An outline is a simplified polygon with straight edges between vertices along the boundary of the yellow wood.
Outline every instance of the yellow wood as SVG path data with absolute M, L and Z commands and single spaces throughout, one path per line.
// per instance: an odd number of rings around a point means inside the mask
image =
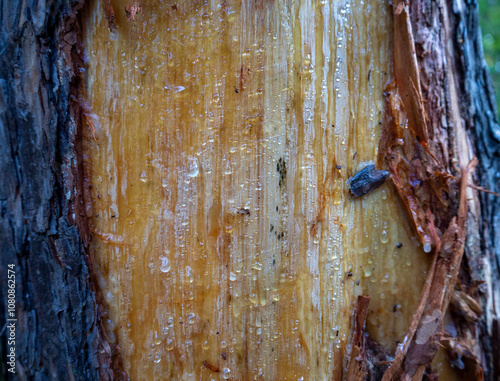
M 340 380 L 346 364 L 352 313 L 357 294 L 371 295 L 367 327 L 371 336 L 391 350 L 403 339 L 423 284 L 428 261 L 411 229 L 390 182 L 358 200 L 351 197 L 346 181 L 367 162 L 374 161 L 380 169 L 386 164 L 378 159 L 378 144 L 383 116 L 383 91 L 391 73 L 392 24 L 390 3 L 377 0 L 356 0 L 352 2 L 247 0 L 243 1 L 143 1 L 134 21 L 127 20 L 125 9 L 133 1 L 113 1 L 116 30 L 110 30 L 102 1 L 92 1 L 84 13 L 84 41 L 88 59 L 85 80 L 88 125 L 85 140 L 88 215 L 94 234 L 92 243 L 100 287 L 106 303 L 105 323 L 111 343 L 120 345 L 125 370 L 133 380 L 261 379 L 266 380 Z

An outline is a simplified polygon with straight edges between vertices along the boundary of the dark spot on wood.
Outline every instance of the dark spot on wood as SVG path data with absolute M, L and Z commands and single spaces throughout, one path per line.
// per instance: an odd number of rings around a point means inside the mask
M 279 210 L 278 206 L 276 206 L 276 212 L 280 211 Z
M 239 91 L 243 92 L 245 79 L 244 78 L 244 64 L 242 64 L 240 68 L 240 76 Z
M 225 360 L 227 359 L 226 354 L 225 352 L 222 352 L 221 357 L 224 361 Z
M 217 336 L 219 333 L 220 332 L 216 332 Z
M 402 244 L 404 243 L 400 242 L 396 244 L 396 246 L 398 249 L 402 247 L 404 245 Z
M 339 330 L 336 331 L 336 336 L 338 337 L 339 334 Z
M 250 209 L 245 208 L 241 208 L 238 210 L 238 214 L 243 215 L 245 215 L 250 216 L 251 214 L 249 210 Z
M 372 70 L 370 69 L 368 72 L 367 81 L 370 81 L 371 73 Z
M 334 166 L 339 170 L 343 169 L 342 168 L 342 166 L 337 164 Z
M 276 169 L 279 174 L 279 184 L 280 188 L 284 186 L 286 182 L 286 178 L 287 172 L 286 162 L 282 159 L 284 158 L 280 158 L 278 161 Z
M 393 307 L 393 313 L 395 313 L 396 312 L 398 307 L 397 304 L 394 304 Z
M 356 151 L 353 156 L 353 161 L 356 157 L 358 152 Z
M 236 94 L 237 93 L 238 95 L 239 92 L 236 86 L 234 86 L 234 90 Z
M 111 218 L 115 218 L 115 215 L 112 215 Z
M 276 261 L 274 258 L 272 263 L 274 267 L 274 264 L 275 266 Z
M 171 6 L 171 9 L 175 11 L 178 9 L 178 5 L 176 4 L 175 4 Z
M 351 194 L 355 197 L 360 197 L 368 193 L 381 186 L 390 175 L 389 171 L 381 170 L 377 170 L 374 164 L 371 164 L 366 167 L 360 171 L 350 178 L 350 188 Z
M 274 226 L 272 223 L 270 227 L 270 232 L 273 232 L 274 228 Z
M 347 275 L 348 276 L 350 277 L 354 274 L 352 272 L 348 272 Z
M 207 368 L 213 372 L 217 372 L 216 373 L 220 372 L 220 368 L 212 364 L 211 364 L 207 361 L 203 361 L 203 365 Z

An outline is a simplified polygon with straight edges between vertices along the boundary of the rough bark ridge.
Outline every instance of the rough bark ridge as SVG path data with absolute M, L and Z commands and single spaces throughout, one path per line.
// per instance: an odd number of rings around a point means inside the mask
M 500 188 L 500 129 L 491 79 L 483 55 L 478 18 L 477 1 L 447 0 L 446 5 L 449 15 L 448 30 L 452 32 L 449 36 L 450 55 L 455 69 L 459 105 L 463 122 L 474 147 L 475 155 L 480 159 L 477 174 L 479 185 L 498 192 Z M 482 361 L 489 366 L 485 368 L 487 380 L 500 380 L 500 263 L 500 198 L 483 192 L 479 193 L 480 209 L 470 221 L 465 253 L 465 260 L 462 266 L 467 271 L 472 282 L 485 280 L 485 284 L 480 287 L 484 314 L 476 332 L 477 343 L 485 357 Z
M 74 70 L 78 49 L 75 27 L 75 12 L 80 5 L 78 0 L 30 1 L 5 1 L 0 1 L 0 132 L 0 171 L 2 178 L 0 185 L 0 273 L 1 284 L 0 327 L 5 327 L 7 306 L 6 274 L 8 264 L 16 264 L 16 300 L 17 328 L 16 336 L 17 376 L 3 370 L 5 378 L 43 380 L 85 380 L 108 379 L 112 377 L 111 371 L 107 368 L 109 349 L 98 324 L 95 296 L 91 288 L 85 250 L 85 230 L 76 228 L 83 225 L 78 208 L 81 200 L 79 184 L 81 176 L 76 139 L 79 113 L 72 82 L 77 80 Z M 2 329 L 1 350 L 5 355 L 6 345 L 6 330 Z

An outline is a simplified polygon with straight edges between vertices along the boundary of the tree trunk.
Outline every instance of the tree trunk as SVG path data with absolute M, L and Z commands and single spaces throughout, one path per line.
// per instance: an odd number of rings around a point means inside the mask
M 490 190 L 500 190 L 500 132 L 488 72 L 482 56 L 476 3 L 420 1 L 390 5 L 368 0 L 342 4 L 297 2 L 230 2 L 215 6 L 197 3 L 147 4 L 134 1 L 27 1 L 22 3 L 3 1 L 0 68 L 1 204 L 1 369 L 6 379 L 208 379 L 216 377 L 239 379 L 388 379 L 432 377 L 435 371 L 444 379 L 500 379 L 500 288 L 500 199 L 466 187 L 467 181 Z M 392 175 L 381 187 L 357 198 L 351 196 L 347 180 L 371 161 Z M 16 375 L 5 359 L 13 347 L 8 340 L 15 324 Z M 7 283 L 8 269 L 15 270 L 15 311 L 8 306 L 12 283 Z M 475 155 L 480 161 L 471 181 L 464 170 Z M 442 321 L 446 333 L 434 362 Z

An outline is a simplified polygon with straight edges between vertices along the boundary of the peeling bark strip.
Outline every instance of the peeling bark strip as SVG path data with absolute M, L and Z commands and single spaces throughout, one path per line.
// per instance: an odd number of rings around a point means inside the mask
M 418 72 L 418 65 L 416 56 L 412 30 L 409 14 L 409 3 L 402 0 L 393 2 L 394 12 L 394 72 L 403 103 L 408 117 L 408 124 L 417 139 L 424 147 L 428 147 L 428 143 L 427 118 L 422 99 L 420 79 Z
M 1 283 L 0 327 L 5 327 L 7 306 L 7 289 L 3 281 L 9 264 L 16 264 L 16 308 L 17 316 L 16 337 L 17 377 L 22 380 L 108 380 L 114 377 L 110 367 L 110 348 L 102 332 L 98 317 L 96 298 L 90 276 L 92 270 L 87 262 L 85 218 L 81 213 L 81 173 L 77 124 L 80 118 L 77 92 L 77 66 L 82 53 L 77 37 L 79 30 L 76 14 L 83 1 L 70 0 L 20 1 L 0 1 L 0 48 L 0 171 L 2 178 L 0 185 L 0 272 Z M 3 330 L 0 339 L 2 351 L 7 340 Z M 0 373 L 0 379 L 7 378 L 13 375 Z
M 103 3 L 107 20 L 108 20 L 108 26 L 111 32 L 112 31 L 116 31 L 115 17 L 115 13 L 113 5 L 111 0 L 103 0 Z
M 354 335 L 352 341 L 352 346 L 347 373 L 346 379 L 356 381 L 366 379 L 367 375 L 365 344 L 365 339 L 363 333 L 363 329 L 368 312 L 368 307 L 371 297 L 359 295 L 358 297 L 355 318 Z

